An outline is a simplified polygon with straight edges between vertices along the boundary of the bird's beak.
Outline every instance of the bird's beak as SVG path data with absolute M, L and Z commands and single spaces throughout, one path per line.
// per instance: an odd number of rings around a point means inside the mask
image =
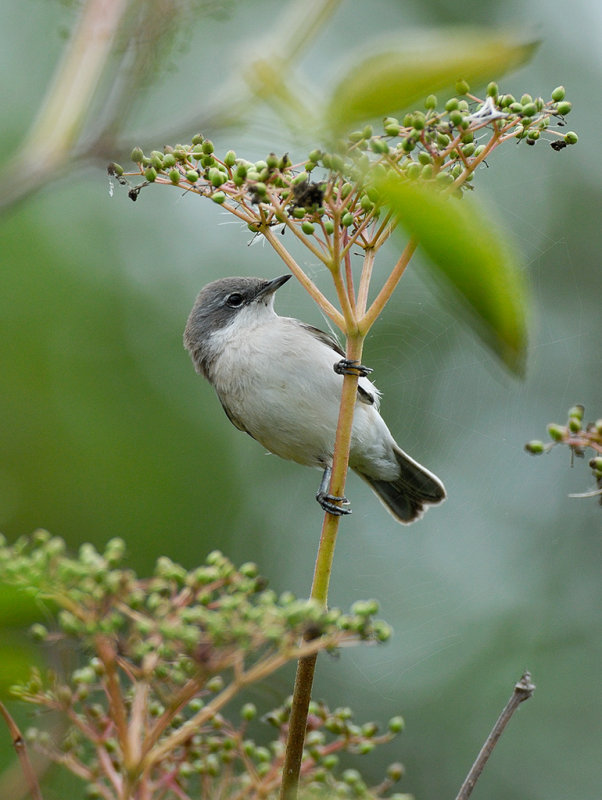
M 258 300 L 264 297 L 271 295 L 293 276 L 289 273 L 267 282 L 258 292 L 254 299 Z

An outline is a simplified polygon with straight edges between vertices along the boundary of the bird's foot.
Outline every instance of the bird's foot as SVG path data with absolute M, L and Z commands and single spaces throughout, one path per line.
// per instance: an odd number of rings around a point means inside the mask
M 336 516 L 348 515 L 352 513 L 351 508 L 344 507 L 350 504 L 346 497 L 340 497 L 320 491 L 316 495 L 316 500 L 324 511 Z M 338 505 L 338 503 L 342 503 L 344 505 Z
M 366 377 L 373 372 L 372 368 L 362 365 L 356 360 L 351 360 L 345 358 L 334 364 L 333 368 L 336 373 L 342 375 L 349 375 L 361 377 Z

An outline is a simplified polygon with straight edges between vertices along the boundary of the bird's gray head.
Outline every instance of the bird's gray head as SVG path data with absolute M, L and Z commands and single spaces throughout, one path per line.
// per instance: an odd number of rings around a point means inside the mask
M 273 313 L 274 293 L 292 276 L 288 274 L 271 280 L 254 277 L 233 277 L 221 278 L 206 285 L 199 293 L 188 319 L 184 333 L 184 346 L 189 352 L 197 370 L 207 377 L 213 355 L 211 344 L 212 335 L 240 321 L 242 314 L 250 325 L 254 319 L 259 320 L 264 313 Z

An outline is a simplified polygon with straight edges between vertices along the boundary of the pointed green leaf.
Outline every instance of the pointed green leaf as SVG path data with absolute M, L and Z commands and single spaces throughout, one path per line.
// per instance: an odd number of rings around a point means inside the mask
M 480 208 L 467 196 L 457 199 L 425 183 L 409 181 L 396 175 L 389 175 L 378 184 L 384 199 L 398 219 L 399 225 L 416 238 L 428 257 L 437 274 L 463 298 L 472 312 L 468 318 L 481 338 L 511 370 L 518 374 L 523 374 L 527 337 L 527 313 L 525 288 L 517 255 L 511 246 L 506 235 L 484 215 Z
M 452 90 L 460 78 L 475 86 L 488 82 L 529 59 L 537 43 L 517 43 L 516 38 L 478 29 L 453 28 L 420 35 L 414 33 L 373 43 L 369 56 L 354 64 L 336 86 L 326 110 L 326 122 L 333 131 L 340 134 L 354 124 L 400 111 L 423 101 L 431 93 L 446 89 Z

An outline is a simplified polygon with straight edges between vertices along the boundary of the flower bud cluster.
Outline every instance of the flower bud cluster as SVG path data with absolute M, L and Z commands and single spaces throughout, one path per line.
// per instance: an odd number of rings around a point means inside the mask
M 159 558 L 151 577 L 142 579 L 121 564 L 126 550 L 123 541 L 115 538 L 101 551 L 86 543 L 75 556 L 68 555 L 64 541 L 41 530 L 10 545 L 0 536 L 0 582 L 17 586 L 47 603 L 45 618 L 31 627 L 33 638 L 55 651 L 63 644 L 70 650 L 70 659 L 52 658 L 57 663 L 72 663 L 70 672 L 32 670 L 29 680 L 13 689 L 16 697 L 64 716 L 64 735 L 58 743 L 47 732 L 30 730 L 28 740 L 95 786 L 99 797 L 111 797 L 112 775 L 144 775 L 155 786 L 168 786 L 172 779 L 182 790 L 178 797 L 221 796 L 202 787 L 219 780 L 236 780 L 240 790 L 246 780 L 258 795 L 278 777 L 284 749 L 283 738 L 288 716 L 273 711 L 269 721 L 279 720 L 280 739 L 270 747 L 257 747 L 245 732 L 257 713 L 252 703 L 242 705 L 238 726 L 221 715 L 226 702 L 251 682 L 265 679 L 286 662 L 307 651 L 330 650 L 361 640 L 386 641 L 391 634 L 387 624 L 374 618 L 379 606 L 374 600 L 356 602 L 348 614 L 269 589 L 252 562 L 237 567 L 219 551 L 210 552 L 203 565 L 190 571 L 166 557 Z M 330 746 L 329 753 L 342 747 L 357 753 L 368 752 L 373 746 L 376 727 L 356 728 L 348 721 L 337 723 L 342 745 Z M 151 769 L 145 769 L 143 756 L 134 764 L 129 749 L 134 730 L 140 739 L 141 754 L 159 747 L 162 755 Z M 320 727 L 330 731 L 341 711 L 331 714 L 320 707 Z M 322 746 L 315 737 L 308 744 L 315 756 Z M 321 755 L 314 767 L 325 767 Z M 79 656 L 73 669 L 73 653 Z
M 357 237 L 358 246 L 375 246 L 368 233 L 382 227 L 381 199 L 377 187 L 380 178 L 390 170 L 413 181 L 421 180 L 458 194 L 470 188 L 476 170 L 498 145 L 508 140 L 523 141 L 532 146 L 545 139 L 557 150 L 577 142 L 577 134 L 558 132 L 571 108 L 562 86 L 556 87 L 549 100 L 525 94 L 519 99 L 499 92 L 497 84 L 490 82 L 484 101 L 471 95 L 466 82 L 456 86 L 459 94 L 440 105 L 434 94 L 427 97 L 423 108 L 399 117 L 386 117 L 379 132 L 368 125 L 351 133 L 329 150 L 314 148 L 303 161 L 293 164 L 288 155 L 269 154 L 263 159 L 253 162 L 239 157 L 230 149 L 221 159 L 216 153 L 213 143 L 198 133 L 188 145 L 179 144 L 146 154 L 137 146 L 130 155 L 138 170 L 127 174 L 120 165 L 110 164 L 109 173 L 129 188 L 130 197 L 135 200 L 143 187 L 151 183 L 166 183 L 208 197 L 245 221 L 253 233 L 279 223 L 296 229 L 301 237 L 316 238 L 326 248 L 335 229 Z M 132 185 L 127 178 L 135 176 L 143 177 L 143 183 Z
M 596 454 L 588 462 L 597 486 L 595 491 L 575 496 L 599 496 L 602 506 L 602 418 L 584 425 L 584 405 L 576 404 L 569 409 L 566 425 L 551 423 L 547 426 L 547 432 L 550 438 L 549 442 L 545 443 L 539 440 L 532 440 L 525 445 L 525 450 L 534 456 L 549 451 L 557 444 L 563 444 L 568 446 L 571 452 L 571 457 L 584 458 L 589 449 Z

